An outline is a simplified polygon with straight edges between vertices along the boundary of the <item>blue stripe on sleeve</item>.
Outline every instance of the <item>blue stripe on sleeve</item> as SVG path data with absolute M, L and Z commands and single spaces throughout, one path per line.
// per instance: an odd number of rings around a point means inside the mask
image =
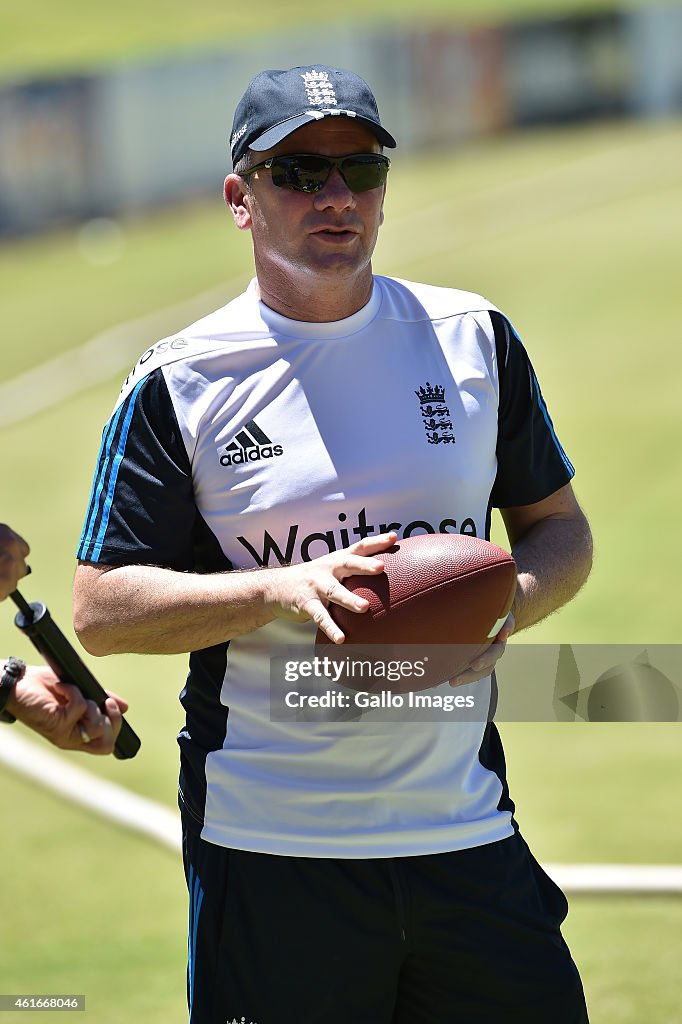
M 94 477 L 88 510 L 77 554 L 78 559 L 87 560 L 87 551 L 97 517 L 101 493 L 108 464 L 110 450 L 124 406 L 121 406 L 111 419 L 103 435 L 98 458 L 98 469 Z
M 99 558 L 107 528 L 116 485 L 119 468 L 124 456 L 130 426 L 135 409 L 135 402 L 137 394 L 147 379 L 145 378 L 136 385 L 123 409 L 125 408 L 124 418 L 111 468 L 106 495 L 102 508 L 102 515 L 99 528 L 90 559 L 95 562 Z

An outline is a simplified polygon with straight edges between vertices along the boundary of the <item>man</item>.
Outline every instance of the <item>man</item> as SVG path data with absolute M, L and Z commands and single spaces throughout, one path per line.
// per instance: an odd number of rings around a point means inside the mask
M 574 470 L 559 445 L 527 356 L 506 318 L 480 296 L 373 276 L 371 259 L 383 213 L 388 161 L 381 148 L 394 146 L 366 83 L 350 72 L 319 66 L 261 73 L 251 82 L 236 111 L 231 142 L 234 171 L 225 179 L 225 199 L 238 229 L 251 231 L 257 277 L 246 292 L 222 309 L 147 351 L 130 375 L 106 431 L 80 548 L 75 587 L 75 628 L 91 653 L 190 651 L 190 672 L 181 697 L 188 718 L 179 738 L 185 866 L 190 897 L 188 992 L 191 1024 L 353 1022 L 372 1024 L 586 1022 L 581 983 L 560 933 L 566 900 L 533 859 L 515 825 L 497 730 L 483 722 L 275 722 L 269 708 L 269 655 L 288 644 L 311 644 L 318 625 L 335 644 L 345 639 L 328 611 L 334 603 L 362 614 L 367 605 L 342 585 L 347 575 L 381 573 L 381 553 L 398 538 L 422 532 L 488 533 L 491 504 L 500 506 L 519 571 L 514 611 L 491 648 L 454 682 L 490 686 L 490 672 L 512 630 L 526 628 L 570 599 L 590 572 L 591 534 L 569 484 Z M 420 397 L 439 408 L 439 421 L 426 430 Z
M 122 714 L 129 707 L 123 699 L 112 694 L 105 703 L 105 715 L 92 700 L 86 700 L 75 686 L 61 682 L 49 667 L 41 666 L 27 666 L 19 659 L 11 657 L 4 662 L 0 676 L 0 721 L 11 724 L 17 719 L 62 749 L 80 750 L 93 754 L 111 754 L 121 726 Z M 25 560 L 30 550 L 26 541 L 6 524 L 0 524 L 0 600 L 6 599 L 29 570 Z

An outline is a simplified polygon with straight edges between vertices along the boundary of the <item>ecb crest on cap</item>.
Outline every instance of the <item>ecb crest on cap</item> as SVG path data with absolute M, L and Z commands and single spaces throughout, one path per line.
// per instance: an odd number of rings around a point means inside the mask
M 335 91 L 327 71 L 320 71 L 314 70 L 312 71 L 303 73 L 301 76 L 304 82 L 306 90 L 308 103 L 312 106 L 336 106 L 337 102 Z

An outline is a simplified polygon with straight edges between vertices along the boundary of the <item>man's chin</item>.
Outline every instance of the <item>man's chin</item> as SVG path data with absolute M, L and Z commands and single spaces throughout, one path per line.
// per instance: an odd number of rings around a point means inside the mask
M 358 246 L 353 244 L 329 244 L 321 243 L 309 248 L 302 261 L 306 266 L 310 274 L 320 274 L 333 273 L 351 276 L 361 274 L 369 266 L 370 259 L 366 252 L 360 250 Z

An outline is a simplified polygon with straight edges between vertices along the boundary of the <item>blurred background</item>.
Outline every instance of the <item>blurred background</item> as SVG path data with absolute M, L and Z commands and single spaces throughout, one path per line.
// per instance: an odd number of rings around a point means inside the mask
M 213 0 L 102 5 L 75 0 L 19 6 L 0 0 L 0 316 L 4 336 L 0 380 L 0 517 L 30 540 L 33 574 L 21 587 L 28 600 L 44 600 L 68 636 L 74 559 L 101 433 L 127 369 L 150 344 L 234 297 L 251 277 L 250 240 L 235 231 L 220 198 L 234 105 L 250 77 L 261 69 L 319 62 L 349 67 L 371 82 L 386 126 L 398 138 L 375 271 L 484 293 L 509 316 L 529 348 L 558 433 L 577 470 L 575 489 L 592 523 L 597 548 L 593 576 L 574 603 L 524 635 L 524 642 L 631 644 L 642 650 L 679 642 L 681 459 L 679 280 L 682 263 L 682 3 L 589 4 L 573 0 L 420 0 L 418 17 L 407 0 L 349 1 L 329 14 L 302 2 L 229 5 Z M 150 1023 L 184 1020 L 185 894 L 179 857 L 152 841 L 84 811 L 9 768 L 2 768 L 0 992 L 85 993 L 90 1018 L 98 1024 L 143 1020 Z M 568 863 L 682 864 L 680 723 L 514 724 L 501 724 L 519 823 L 541 861 Z M 574 896 L 565 931 L 584 976 L 593 1024 L 680 1023 L 679 970 L 682 901 L 679 896 Z M 133 762 L 62 757 L 172 809 L 177 779 L 176 744 L 185 658 L 86 659 L 103 683 L 126 696 L 144 747 Z M 32 650 L 12 626 L 13 605 L 0 606 L 0 652 L 30 658 Z

